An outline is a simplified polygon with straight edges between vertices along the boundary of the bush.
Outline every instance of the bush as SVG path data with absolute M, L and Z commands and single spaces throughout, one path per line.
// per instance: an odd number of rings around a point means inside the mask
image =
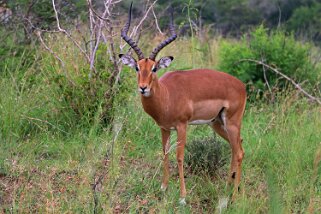
M 229 156 L 227 155 L 230 151 L 229 146 L 227 142 L 223 142 L 215 138 L 208 138 L 200 140 L 195 140 L 191 142 L 186 145 L 186 151 L 185 162 L 190 170 L 194 173 L 207 173 L 211 175 L 215 174 L 216 170 L 225 165 Z
M 313 2 L 312 5 L 308 6 L 302 6 L 294 10 L 293 14 L 289 20 L 288 19 L 287 28 L 290 31 L 294 31 L 304 36 L 310 36 L 315 41 L 321 42 L 321 28 L 320 24 L 321 14 L 321 3 Z
M 295 40 L 293 35 L 286 35 L 286 33 L 280 30 L 270 32 L 262 26 L 260 26 L 250 34 L 249 38 L 245 35 L 240 42 L 231 42 L 227 41 L 223 42 L 220 51 L 220 56 L 219 69 L 230 73 L 238 78 L 248 85 L 249 92 L 255 92 L 265 90 L 265 83 L 263 66 L 247 61 L 239 62 L 243 59 L 252 59 L 260 61 L 277 68 L 278 70 L 299 82 L 307 80 L 310 85 L 313 85 L 317 83 L 317 73 L 310 58 L 310 50 L 311 46 L 307 44 L 303 44 Z M 285 86 L 285 80 L 280 80 L 280 76 L 266 69 L 267 82 L 268 81 L 270 85 L 276 85 L 281 88 Z
M 113 78 L 114 68 L 112 61 L 108 59 L 107 45 L 102 43 L 100 44 L 96 53 L 96 59 L 95 64 L 96 72 L 90 71 L 89 64 L 84 58 L 79 49 L 72 44 L 70 40 L 61 36 L 57 35 L 57 38 L 48 38 L 46 42 L 52 48 L 54 52 L 59 53 L 64 62 L 64 67 L 62 67 L 58 60 L 45 50 L 41 52 L 42 58 L 39 63 L 39 68 L 40 72 L 45 74 L 43 81 L 47 83 L 50 87 L 56 90 L 55 98 L 65 101 L 68 107 L 72 109 L 76 116 L 77 124 L 87 127 L 94 125 L 102 125 L 105 127 L 109 125 L 113 118 L 115 102 L 122 102 L 118 99 L 122 99 L 125 103 L 129 89 L 126 85 L 127 78 L 132 78 L 128 75 L 124 76 L 116 85 Z M 60 44 L 55 42 L 56 39 L 61 40 Z
M 48 85 L 48 87 L 55 91 L 53 95 L 55 99 L 61 100 L 67 104 L 67 107 L 72 109 L 76 116 L 75 119 L 79 125 L 92 124 L 97 119 L 96 115 L 101 113 L 101 108 L 100 107 L 104 105 L 104 94 L 106 91 L 107 81 L 109 72 L 102 72 L 103 68 L 107 69 L 107 60 L 105 64 L 99 64 L 100 71 L 90 77 L 90 71 L 89 66 L 83 59 L 80 52 L 75 47 L 71 46 L 66 48 L 63 54 L 61 54 L 65 64 L 63 68 L 56 59 L 49 53 L 44 50 L 42 53 L 42 58 L 39 63 L 39 72 L 44 74 L 42 81 Z M 53 44 L 55 50 L 64 49 L 58 44 Z

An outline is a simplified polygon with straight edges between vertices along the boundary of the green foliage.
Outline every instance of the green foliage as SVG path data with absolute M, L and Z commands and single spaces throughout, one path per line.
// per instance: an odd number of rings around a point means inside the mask
M 17 37 L 19 37 L 19 34 L 15 34 L 11 32 L 7 32 L 6 28 L 0 27 L 0 35 L 3 35 L 3 38 L 1 38 L 0 47 L 0 75 L 4 73 L 5 73 L 17 70 L 26 71 L 33 63 L 35 59 L 35 48 L 30 45 L 26 45 L 20 44 L 19 45 Z
M 230 1 L 220 0 L 214 0 L 215 8 L 215 14 L 216 20 L 214 20 L 218 23 L 218 27 L 222 32 L 224 34 L 230 34 L 238 36 L 240 33 L 248 30 L 250 26 L 256 25 L 260 23 L 264 18 L 261 13 L 259 9 L 249 5 L 249 0 L 234 0 Z
M 237 77 L 249 86 L 256 93 L 257 91 L 266 90 L 263 66 L 247 61 L 241 61 L 244 59 L 251 59 L 261 61 L 269 65 L 278 69 L 278 70 L 299 82 L 307 80 L 310 85 L 313 85 L 317 83 L 318 74 L 317 71 L 313 65 L 310 56 L 310 45 L 299 42 L 294 39 L 293 35 L 286 35 L 286 33 L 280 30 L 270 32 L 262 26 L 260 26 L 251 33 L 249 38 L 245 35 L 241 41 L 237 43 L 226 41 L 223 42 L 220 49 L 220 61 L 219 66 L 220 70 L 228 72 Z M 271 86 L 276 85 L 280 87 L 285 86 L 285 80 L 279 80 L 280 76 L 276 75 L 273 71 L 266 70 L 266 74 L 267 80 Z
M 72 42 L 66 38 L 58 37 L 65 41 L 61 43 L 55 43 L 53 38 L 48 38 L 48 42 L 52 45 L 53 49 L 58 52 L 58 50 L 64 49 L 64 53 L 60 53 L 64 61 L 64 66 L 58 65 L 58 61 L 49 52 L 42 52 L 42 58 L 39 69 L 46 74 L 44 81 L 48 83 L 51 87 L 56 89 L 56 95 L 57 99 L 64 100 L 69 108 L 75 113 L 77 124 L 86 127 L 94 125 L 98 128 L 109 126 L 114 114 L 114 105 L 126 102 L 129 92 L 129 86 L 133 86 L 131 82 L 136 79 L 127 73 L 133 73 L 124 68 L 124 74 L 119 78 L 114 75 L 115 69 L 113 62 L 108 57 L 107 45 L 102 43 L 98 47 L 95 58 L 95 69 L 91 70 L 88 63 L 80 51 L 76 47 L 72 45 L 65 47 L 65 44 L 69 44 Z M 116 84 L 116 77 L 119 81 Z
M 186 32 L 188 28 L 188 22 L 186 16 L 186 6 L 193 8 L 193 13 L 192 20 L 198 27 L 204 24 L 212 24 L 211 31 L 218 32 L 226 36 L 240 37 L 245 33 L 251 30 L 253 27 L 263 23 L 272 29 L 278 28 L 280 25 L 285 27 L 289 32 L 294 31 L 298 32 L 302 36 L 313 39 L 313 41 L 320 42 L 320 2 L 313 0 L 239 0 L 204 0 L 200 1 L 180 0 L 174 0 L 170 3 L 175 11 L 175 22 L 182 27 L 181 32 L 188 34 L 191 32 Z M 164 13 L 169 4 L 167 0 L 159 0 L 156 5 L 156 9 L 158 16 L 167 16 Z M 164 29 L 168 22 L 160 17 L 160 24 Z M 143 14 L 143 8 L 136 7 L 136 10 Z M 130 0 L 125 1 L 128 9 Z M 145 2 L 140 0 L 140 4 Z
M 45 73 L 44 82 L 48 83 L 50 87 L 56 89 L 55 97 L 58 99 L 63 100 L 73 111 L 77 116 L 75 119 L 79 125 L 98 124 L 105 123 L 106 126 L 113 112 L 111 103 L 113 102 L 113 96 L 105 96 L 112 90 L 109 86 L 108 82 L 110 78 L 111 70 L 113 67 L 110 61 L 105 59 L 106 53 L 106 47 L 102 44 L 97 51 L 96 60 L 96 72 L 90 70 L 89 65 L 85 62 L 84 62 L 82 57 L 76 48 L 68 48 L 65 50 L 64 59 L 65 63 L 64 67 L 57 63 L 56 59 L 49 53 L 44 52 L 40 64 L 40 70 Z M 59 44 L 56 48 L 61 48 Z
M 56 95 L 57 91 L 41 79 L 45 76 L 41 74 L 37 76 L 29 69 L 28 73 L 19 73 L 19 71 L 10 72 L 9 74 L 5 75 L 1 74 L 0 87 L 0 141 L 7 143 L 15 142 L 15 141 L 29 138 L 42 132 L 50 131 L 64 135 L 68 134 L 68 132 L 75 124 L 74 115 L 63 100 L 59 100 Z
M 70 134 L 79 128 L 83 128 L 88 131 L 98 131 L 109 125 L 114 113 L 114 102 L 120 104 L 125 103 L 128 96 L 129 87 L 133 85 L 131 79 L 135 80 L 132 75 L 128 75 L 128 70 L 123 74 L 121 84 L 116 85 L 111 89 L 110 82 L 113 65 L 106 57 L 107 47 L 102 44 L 98 49 L 96 56 L 96 72 L 90 77 L 90 72 L 89 66 L 83 59 L 78 49 L 72 46 L 64 48 L 61 47 L 71 42 L 67 40 L 62 43 L 52 43 L 54 51 L 64 49 L 62 54 L 64 61 L 64 66 L 60 65 L 58 60 L 45 50 L 38 51 L 37 61 L 31 61 L 33 56 L 32 52 L 25 50 L 19 55 L 12 57 L 8 56 L 5 60 L 1 61 L 4 69 L 0 74 L 1 78 L 0 87 L 0 137 L 1 141 L 8 142 L 24 139 L 42 132 L 46 131 L 65 136 Z M 55 40 L 48 39 L 49 44 Z
M 321 3 L 314 2 L 312 5 L 308 6 L 303 6 L 296 9 L 290 19 L 288 20 L 287 27 L 288 30 L 297 32 L 302 35 L 307 35 L 305 34 L 311 35 L 312 39 L 319 41 L 321 40 L 321 24 L 320 26 L 321 18 Z
M 43 29 L 47 29 L 51 28 L 55 23 L 56 19 L 54 13 L 52 2 L 47 0 L 10 0 L 8 3 L 8 7 L 11 8 L 14 14 L 19 17 L 22 16 L 29 19 L 36 27 Z M 63 0 L 61 1 L 56 1 L 55 3 L 56 7 L 59 12 L 59 17 L 61 18 L 61 22 L 66 22 L 70 24 L 74 19 L 79 18 L 85 20 L 86 14 L 86 0 L 71 0 L 67 1 Z
M 0 46 L 0 110 L 0 141 L 8 143 L 27 138 L 40 132 L 52 130 L 51 131 L 60 133 L 66 135 L 66 127 L 72 127 L 72 118 L 68 111 L 64 111 L 64 105 L 59 100 L 55 100 L 52 96 L 54 92 L 53 88 L 48 88 L 46 83 L 42 79 L 43 77 L 41 73 L 39 74 L 37 69 L 39 56 L 34 43 L 27 44 L 22 42 L 22 30 L 12 31 L 1 25 L 0 32 L 3 36 Z

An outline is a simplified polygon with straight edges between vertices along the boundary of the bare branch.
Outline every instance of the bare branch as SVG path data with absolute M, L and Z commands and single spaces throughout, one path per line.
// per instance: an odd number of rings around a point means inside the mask
M 153 7 L 157 1 L 158 0 L 155 0 L 149 7 L 145 13 L 143 17 L 140 21 L 138 25 L 134 27 L 132 34 L 133 32 L 134 34 L 134 36 L 137 32 L 137 31 L 141 26 L 147 17 L 150 11 Z M 132 35 L 131 36 L 132 38 Z
M 41 36 L 41 31 L 37 30 L 36 32 L 35 30 L 35 33 L 39 40 L 46 50 L 54 56 L 60 63 L 62 67 L 66 77 L 69 77 L 68 73 L 66 72 L 65 65 L 64 61 L 52 50 L 48 47 Z M 75 83 L 70 79 L 72 78 L 67 78 L 69 82 L 73 85 L 75 85 Z
M 90 62 L 90 59 L 86 52 L 77 41 L 73 39 L 73 38 L 65 29 L 61 28 L 58 14 L 55 3 L 55 0 L 52 0 L 52 3 L 55 14 L 56 22 L 57 22 L 57 26 L 58 30 L 65 34 L 73 43 L 73 44 L 77 46 L 78 48 L 82 53 L 85 57 L 88 62 Z
M 159 26 L 157 17 L 154 11 L 154 8 L 152 8 L 152 12 L 155 19 L 155 22 L 157 30 L 159 31 L 161 35 L 165 35 L 164 34 L 161 30 Z
M 95 59 L 97 50 L 99 46 L 102 35 L 105 43 L 107 40 L 105 36 L 103 35 L 102 31 L 103 25 L 103 21 L 109 20 L 110 14 L 110 10 L 109 10 L 113 3 L 113 1 L 112 0 L 108 0 L 104 2 L 105 9 L 102 15 L 103 16 L 99 16 L 92 6 L 91 0 L 87 0 L 88 5 L 90 9 L 89 11 L 90 29 L 90 57 L 90 69 L 92 70 L 94 67 Z M 111 23 L 108 21 L 107 25 L 108 31 L 111 27 Z M 99 18 L 99 19 L 96 23 L 93 14 Z M 94 40 L 94 31 L 98 31 Z M 94 48 L 92 45 L 93 40 L 95 43 Z M 112 38 L 110 38 L 110 42 L 113 43 Z M 114 50 L 113 53 L 115 55 Z
M 307 92 L 297 83 L 292 79 L 275 68 L 271 67 L 271 66 L 264 63 L 264 62 L 252 59 L 242 59 L 237 62 L 237 63 L 246 61 L 251 62 L 253 62 L 257 64 L 262 65 L 269 69 L 273 71 L 277 74 L 281 76 L 290 82 L 300 91 L 306 96 L 310 98 L 311 100 L 315 101 L 319 104 L 321 104 L 321 102 L 320 98 L 317 98 L 311 95 Z
M 48 30 L 39 28 L 35 26 L 34 25 L 29 18 L 25 18 L 24 16 L 23 20 L 25 20 L 31 27 L 32 28 L 36 30 L 37 31 L 39 31 L 49 33 L 59 33 L 62 31 L 56 30 Z
M 55 0 L 52 0 L 52 3 L 55 14 L 56 21 L 57 23 L 57 27 L 59 31 L 64 31 L 60 26 L 60 22 L 57 10 L 56 11 Z
M 112 61 L 114 65 L 114 70 L 110 77 L 110 85 L 117 85 L 119 78 L 120 71 L 117 62 L 117 58 L 115 50 L 114 42 L 113 37 L 110 37 L 109 41 L 110 45 L 110 48 L 111 54 L 110 54 Z M 109 33 L 111 34 L 113 33 L 113 29 L 111 25 L 110 24 L 108 31 L 109 29 Z
M 267 86 L 270 93 L 272 93 L 269 83 L 267 79 L 266 72 L 266 68 L 263 64 L 262 66 L 263 72 L 263 76 Z M 264 62 L 265 61 L 262 57 L 261 61 Z
M 65 64 L 63 60 L 53 51 L 46 45 L 41 36 L 41 31 L 38 30 L 35 32 L 36 36 L 40 39 L 39 40 L 46 50 L 54 56 L 60 63 L 63 68 L 65 68 Z
M 98 34 L 96 39 L 96 43 L 94 48 L 91 54 L 90 59 L 90 69 L 91 71 L 94 67 L 95 58 L 96 54 L 100 41 L 101 35 L 102 25 L 101 21 L 102 23 L 102 20 L 100 20 L 98 31 Z
M 102 16 L 98 14 L 98 12 L 94 10 L 93 6 L 92 5 L 91 0 L 87 0 L 88 5 L 90 9 L 93 13 L 93 14 L 99 18 L 100 19 L 105 21 L 110 22 L 110 19 L 109 18 L 105 18 L 105 15 L 102 15 Z M 106 9 L 106 5 L 108 2 L 109 1 L 105 2 L 105 7 Z

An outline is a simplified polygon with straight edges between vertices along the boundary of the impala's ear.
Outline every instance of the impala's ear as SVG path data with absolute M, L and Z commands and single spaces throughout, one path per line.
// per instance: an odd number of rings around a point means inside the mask
M 120 58 L 123 64 L 133 68 L 136 68 L 137 65 L 136 60 L 132 57 L 128 55 L 123 54 L 119 54 L 119 58 Z
M 171 56 L 164 56 L 166 57 L 162 57 L 158 62 L 158 66 L 157 66 L 159 69 L 168 67 L 173 60 L 175 58 Z

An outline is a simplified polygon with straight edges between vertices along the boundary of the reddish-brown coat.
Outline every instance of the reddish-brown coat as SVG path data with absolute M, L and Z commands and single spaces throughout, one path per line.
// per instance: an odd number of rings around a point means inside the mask
M 141 96 L 142 102 L 144 109 L 157 123 L 161 127 L 169 130 L 171 127 L 175 127 L 178 123 L 194 121 L 195 120 L 207 120 L 214 119 L 222 108 L 225 107 L 227 111 L 227 117 L 230 118 L 240 109 L 244 109 L 246 94 L 245 86 L 241 81 L 230 75 L 225 73 L 207 69 L 196 69 L 194 70 L 169 72 L 164 75 L 158 80 L 157 76 L 153 73 L 143 72 L 138 76 L 147 76 L 151 75 L 154 79 L 146 82 L 144 81 L 139 82 L 139 84 L 149 85 L 152 84 L 151 91 L 152 95 L 148 97 Z M 143 78 L 138 78 L 139 81 Z

